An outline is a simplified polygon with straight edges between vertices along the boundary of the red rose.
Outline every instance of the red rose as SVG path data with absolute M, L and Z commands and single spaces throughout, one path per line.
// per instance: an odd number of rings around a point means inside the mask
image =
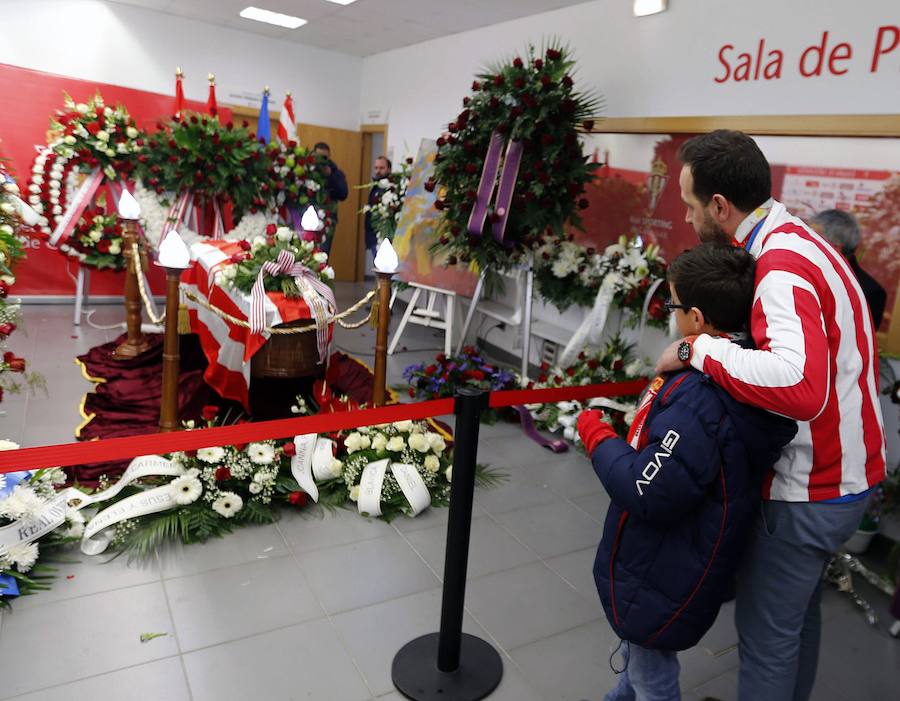
M 288 498 L 289 502 L 293 505 L 301 507 L 307 504 L 307 495 L 305 492 L 295 491 L 290 494 Z
M 267 235 L 271 236 L 275 234 L 277 230 L 277 226 L 274 224 L 268 224 L 265 231 L 266 235 Z
M 525 65 L 524 64 L 521 58 L 517 57 L 513 60 L 513 66 L 516 68 L 521 68 Z
M 105 254 L 109 253 L 110 247 L 110 243 L 107 239 L 102 239 L 96 243 L 96 247 L 99 252 Z
M 17 357 L 11 352 L 6 352 L 3 359 L 9 370 L 13 372 L 24 372 L 26 368 L 26 362 L 23 358 Z
M 613 370 L 617 371 L 623 369 L 625 364 L 623 360 L 622 359 L 618 359 L 613 362 L 612 366 Z
M 573 79 L 568 75 L 565 75 L 561 81 L 563 85 L 565 88 L 569 88 L 573 87 L 574 83 Z
M 415 391 L 411 386 L 408 390 L 408 393 L 411 398 L 414 398 L 415 396 Z
M 498 75 L 494 77 L 493 82 L 496 87 L 501 87 L 504 83 L 504 79 L 502 75 Z
M 96 135 L 101 129 L 99 122 L 91 122 L 85 125 L 86 130 L 92 135 Z
M 230 469 L 226 467 L 220 467 L 215 470 L 214 475 L 215 481 L 224 481 L 230 479 L 232 475 Z
M 567 368 L 566 373 L 569 377 L 574 377 L 574 376 L 576 372 L 574 367 L 571 367 Z
M 424 186 L 426 191 L 431 192 L 433 192 L 436 186 L 436 184 L 434 180 L 428 180 L 425 184 Z
M 555 49 L 550 48 L 546 52 L 546 58 L 552 61 L 559 60 L 562 56 L 561 52 Z
M 585 360 L 586 358 L 587 357 L 585 352 L 583 351 L 578 354 L 578 359 L 581 360 Z
M 245 260 L 245 254 L 240 252 L 231 255 L 230 261 L 235 264 L 239 264 Z
M 648 307 L 648 314 L 651 318 L 659 320 L 665 318 L 665 309 L 664 304 L 658 297 L 654 297 Z
M 296 447 L 293 441 L 289 441 L 282 445 L 283 454 L 288 457 L 292 457 L 296 455 Z
M 474 81 L 472 84 L 471 88 L 473 91 L 477 91 L 481 89 L 481 85 L 478 81 Z
M 437 210 L 442 211 L 446 208 L 446 202 L 440 199 L 435 201 L 434 205 Z
M 524 78 L 520 77 L 518 77 L 514 79 L 513 83 L 513 87 L 517 89 L 521 89 L 525 87 L 525 82 Z
M 483 381 L 485 378 L 485 373 L 479 370 L 469 370 L 464 373 L 467 378 L 473 379 L 477 381 Z
M 219 411 L 219 407 L 212 405 L 204 405 L 201 411 L 201 417 L 206 421 L 213 421 L 218 415 Z
M 544 88 L 548 88 L 552 85 L 552 81 L 550 77 L 545 74 L 541 76 L 541 83 Z
M 588 367 L 592 370 L 596 370 L 600 365 L 599 361 L 596 359 L 590 359 L 587 363 Z
M 535 68 L 535 69 L 540 70 L 543 68 L 543 60 L 539 58 L 538 58 L 534 60 L 533 64 Z
M 428 366 L 424 370 L 427 375 L 430 375 L 436 373 L 438 368 L 435 364 L 432 364 Z
M 541 374 L 540 374 L 538 378 L 538 382 L 543 383 L 547 381 L 547 375 L 543 373 Z
M 238 244 L 242 250 L 247 251 L 251 250 L 251 245 L 249 241 L 245 240 L 242 240 L 238 242 Z

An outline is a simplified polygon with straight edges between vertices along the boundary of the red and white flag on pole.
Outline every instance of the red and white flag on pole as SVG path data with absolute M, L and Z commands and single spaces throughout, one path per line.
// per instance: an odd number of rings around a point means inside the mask
M 207 111 L 211 116 L 216 117 L 218 111 L 215 90 L 215 76 L 211 73 L 208 74 L 209 86 L 209 91 L 207 103 Z
M 184 95 L 182 82 L 183 80 L 183 72 L 179 66 L 176 70 L 176 77 L 175 96 L 173 117 L 180 119 L 184 104 Z
M 291 141 L 299 142 L 296 128 L 296 122 L 294 114 L 292 98 L 289 91 L 286 96 L 282 110 L 281 109 L 277 133 L 277 137 L 281 143 L 286 144 Z

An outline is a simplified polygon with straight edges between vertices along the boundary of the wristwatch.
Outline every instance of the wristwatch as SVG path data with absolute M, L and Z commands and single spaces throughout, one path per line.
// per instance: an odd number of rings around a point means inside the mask
M 677 352 L 677 359 L 685 366 L 689 366 L 693 353 L 693 338 L 685 339 L 678 345 Z

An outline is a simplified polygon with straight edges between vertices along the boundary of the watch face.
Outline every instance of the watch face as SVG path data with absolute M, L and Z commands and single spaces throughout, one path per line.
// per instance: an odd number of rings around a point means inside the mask
M 690 360 L 691 352 L 691 347 L 689 343 L 685 341 L 681 343 L 678 347 L 678 359 L 682 362 L 687 362 Z

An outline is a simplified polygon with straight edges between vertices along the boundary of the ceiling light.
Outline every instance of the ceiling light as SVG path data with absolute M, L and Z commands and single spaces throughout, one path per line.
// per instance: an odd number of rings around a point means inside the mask
M 306 24 L 307 20 L 296 17 L 259 8 L 252 6 L 248 6 L 240 12 L 240 16 L 244 18 L 275 25 L 291 29 L 295 29 Z
M 343 6 L 349 5 L 356 1 L 357 0 L 326 0 L 329 2 L 336 3 L 334 4 L 345 5 Z
M 667 0 L 633 0 L 633 12 L 634 16 L 639 17 L 651 15 L 665 11 L 667 8 Z

